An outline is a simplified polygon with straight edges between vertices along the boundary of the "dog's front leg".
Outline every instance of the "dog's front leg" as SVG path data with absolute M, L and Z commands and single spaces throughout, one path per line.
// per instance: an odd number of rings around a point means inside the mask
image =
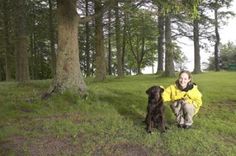
M 163 106 L 160 110 L 159 123 L 159 127 L 161 132 L 165 132 L 166 130 L 164 118 L 164 108 Z
M 147 128 L 146 128 L 148 133 L 151 133 L 152 129 L 152 123 L 153 125 L 152 120 L 152 118 L 150 109 L 148 109 L 147 120 Z

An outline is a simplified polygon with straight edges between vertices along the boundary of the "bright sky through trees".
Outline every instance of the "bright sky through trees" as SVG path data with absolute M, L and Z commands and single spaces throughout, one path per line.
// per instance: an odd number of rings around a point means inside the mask
M 230 18 L 225 26 L 221 26 L 220 30 L 219 28 L 221 43 L 224 44 L 230 41 L 236 44 L 236 16 L 231 18 Z M 185 66 L 186 66 L 188 70 L 192 71 L 194 67 L 194 54 L 193 49 L 194 51 L 193 45 L 193 41 L 190 40 L 185 38 L 186 39 L 181 39 L 181 43 L 182 42 L 184 43 L 180 45 L 184 54 L 185 54 L 188 59 Z M 213 56 L 214 50 L 214 45 L 209 45 L 209 49 L 205 50 L 206 49 L 201 49 L 201 62 L 208 62 L 208 60 L 209 56 Z M 145 68 L 145 70 L 143 70 L 143 73 L 149 73 L 156 72 L 157 67 L 156 63 L 153 70 L 151 67 Z M 236 13 L 234 10 L 236 10 L 236 0 L 235 0 L 231 3 L 234 4 L 228 9 Z M 206 68 L 205 67 L 202 63 L 202 69 Z

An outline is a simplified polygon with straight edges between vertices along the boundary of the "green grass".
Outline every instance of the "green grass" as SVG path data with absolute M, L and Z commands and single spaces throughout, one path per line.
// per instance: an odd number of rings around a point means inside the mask
M 95 153 L 102 155 L 120 155 L 138 150 L 140 156 L 143 151 L 150 155 L 190 155 L 213 156 L 217 155 L 232 156 L 236 154 L 236 84 L 236 72 L 208 72 L 192 76 L 194 79 L 203 95 L 203 105 L 194 120 L 194 127 L 189 130 L 179 129 L 175 126 L 174 117 L 167 105 L 166 108 L 166 118 L 169 128 L 168 133 L 160 134 L 158 130 L 151 134 L 147 134 L 143 122 L 146 113 L 147 99 L 145 92 L 146 89 L 153 85 L 162 85 L 165 87 L 174 82 L 175 78 L 165 78 L 154 75 L 128 76 L 122 79 L 118 79 L 114 77 L 110 77 L 103 82 L 96 82 L 91 79 L 85 79 L 89 89 L 89 97 L 85 100 L 69 93 L 61 95 L 56 95 L 46 100 L 40 100 L 40 96 L 50 85 L 51 80 L 37 81 L 33 81 L 26 85 L 19 85 L 13 82 L 1 82 L 0 85 L 0 155 L 16 155 L 20 146 L 25 154 L 30 156 L 31 149 L 35 141 L 47 137 L 61 139 L 69 138 L 71 152 L 75 155 L 95 155 Z M 13 146 L 9 142 L 14 142 L 14 138 L 20 137 L 24 138 L 22 142 L 24 146 L 17 145 Z M 70 155 L 65 151 L 61 151 L 55 155 Z M 81 147 L 79 148 L 72 148 L 73 145 Z M 6 151 L 1 147 L 10 148 Z

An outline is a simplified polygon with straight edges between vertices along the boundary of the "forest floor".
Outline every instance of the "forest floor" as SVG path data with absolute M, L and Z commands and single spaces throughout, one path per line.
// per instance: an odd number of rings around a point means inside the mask
M 117 79 L 113 77 L 109 77 L 103 82 L 96 82 L 91 79 L 85 79 L 89 89 L 89 97 L 86 99 L 82 99 L 78 96 L 70 93 L 66 93 L 59 95 L 54 95 L 46 100 L 41 100 L 40 96 L 50 86 L 51 80 L 33 81 L 24 85 L 20 85 L 14 82 L 0 82 L 0 155 L 6 156 L 10 155 L 23 156 L 67 155 L 84 156 L 90 155 L 95 156 L 176 156 L 184 155 L 200 156 L 213 156 L 217 155 L 232 156 L 236 154 L 236 125 L 235 121 L 236 115 L 236 72 L 224 72 L 212 73 L 208 73 L 194 75 L 194 79 L 203 95 L 203 105 L 194 120 L 193 128 L 188 130 L 177 128 L 174 120 L 174 116 L 168 106 L 166 106 L 165 113 L 166 120 L 169 128 L 166 133 L 160 133 L 157 129 L 151 134 L 147 133 L 143 121 L 146 115 L 147 97 L 145 93 L 146 89 L 153 85 L 163 85 L 165 87 L 174 82 L 175 78 L 165 78 L 154 75 L 128 76 L 122 79 Z

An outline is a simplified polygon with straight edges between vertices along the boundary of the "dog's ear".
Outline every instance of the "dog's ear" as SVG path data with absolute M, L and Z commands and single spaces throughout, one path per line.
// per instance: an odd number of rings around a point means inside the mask
M 151 87 L 146 90 L 146 94 L 148 94 L 149 95 L 151 91 L 152 87 Z
M 164 91 L 164 87 L 162 86 L 160 86 L 161 92 L 162 94 Z

